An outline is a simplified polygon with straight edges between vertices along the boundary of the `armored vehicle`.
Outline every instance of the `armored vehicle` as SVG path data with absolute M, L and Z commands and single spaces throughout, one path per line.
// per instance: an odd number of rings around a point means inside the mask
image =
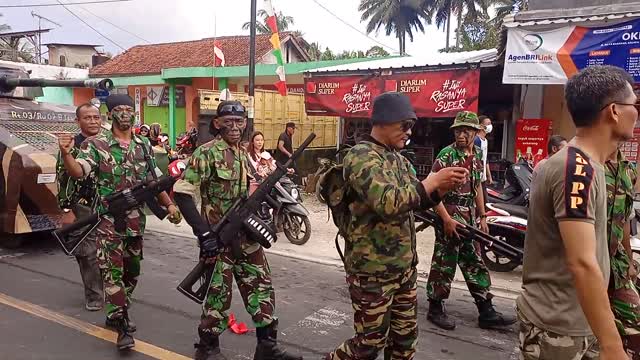
M 0 157 L 1 161 L 0 172 L 0 246 L 11 247 L 19 246 L 28 234 L 39 232 L 48 232 L 59 227 L 63 213 L 57 204 L 57 191 L 56 162 L 58 151 L 58 146 L 56 134 L 65 132 L 75 134 L 79 132 L 75 119 L 75 107 L 71 106 L 39 102 L 34 98 L 43 96 L 43 87 L 86 87 L 110 90 L 113 86 L 111 79 L 63 80 L 32 79 L 24 69 L 16 66 L 0 65 Z

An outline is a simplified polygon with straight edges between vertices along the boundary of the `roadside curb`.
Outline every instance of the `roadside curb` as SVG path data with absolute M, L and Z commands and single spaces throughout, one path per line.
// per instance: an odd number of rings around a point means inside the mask
M 265 249 L 266 253 L 289 258 L 297 260 L 304 261 L 327 266 L 335 267 L 343 270 L 343 265 L 341 261 L 335 260 L 320 259 L 305 255 L 292 253 L 287 251 L 269 249 Z M 492 285 L 491 293 L 496 297 L 515 300 L 520 293 L 511 289 Z M 196 236 L 176 231 L 166 230 L 162 229 L 158 230 L 154 229 L 147 229 L 148 232 L 180 237 L 184 237 L 196 239 Z M 468 290 L 465 281 L 454 280 L 451 287 L 460 290 Z M 424 285 L 427 283 L 427 278 L 419 273 L 418 282 Z

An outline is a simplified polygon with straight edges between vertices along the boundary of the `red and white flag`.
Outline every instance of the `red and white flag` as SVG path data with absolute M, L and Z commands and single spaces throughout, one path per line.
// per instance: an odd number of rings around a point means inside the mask
M 225 57 L 223 52 L 218 41 L 214 41 L 214 58 L 215 66 L 220 66 L 224 67 L 225 65 Z

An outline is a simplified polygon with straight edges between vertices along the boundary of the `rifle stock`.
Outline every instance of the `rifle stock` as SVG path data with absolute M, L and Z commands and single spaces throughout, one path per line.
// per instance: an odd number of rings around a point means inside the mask
M 210 264 L 205 264 L 205 262 L 201 260 L 180 283 L 177 290 L 190 299 L 199 304 L 201 304 L 205 301 L 208 290 L 213 274 L 214 266 Z M 196 289 L 193 288 L 197 285 Z
M 170 190 L 177 179 L 170 176 L 163 176 L 157 179 L 146 181 L 131 188 L 114 193 L 105 197 L 103 201 L 107 210 L 103 214 L 95 213 L 77 219 L 77 221 L 54 231 L 53 234 L 60 244 L 66 254 L 70 256 L 80 244 L 87 236 L 91 232 L 98 226 L 103 217 L 108 216 L 113 216 L 115 229 L 121 232 L 125 230 L 126 226 L 126 213 L 131 210 L 147 205 L 150 209 L 158 218 L 163 219 L 167 216 L 168 212 L 162 208 L 157 200 L 156 196 L 164 191 Z M 77 236 L 68 236 L 73 233 L 87 226 L 89 226 Z
M 239 198 L 224 215 L 220 221 L 211 227 L 211 233 L 216 235 L 221 246 L 220 250 L 225 247 L 230 247 L 234 256 L 238 258 L 242 256 L 241 243 L 239 234 L 244 231 L 248 236 L 248 240 L 256 242 L 265 248 L 270 248 L 272 242 L 276 242 L 277 236 L 256 214 L 264 202 L 273 203 L 274 200 L 270 198 L 270 192 L 275 185 L 287 172 L 288 167 L 297 159 L 316 137 L 315 133 L 311 133 L 294 153 L 288 161 L 282 165 L 278 164 L 277 168 L 263 180 L 255 191 L 247 198 Z M 192 300 L 201 304 L 206 296 L 206 288 L 209 284 L 202 285 L 194 291 L 193 286 L 200 280 L 211 278 L 208 274 L 213 272 L 214 264 L 206 265 L 201 261 L 178 286 L 177 290 Z
M 498 254 L 506 257 L 512 260 L 522 263 L 524 254 L 522 250 L 511 245 L 486 233 L 472 227 L 468 225 L 464 224 L 464 226 L 458 228 L 457 231 L 460 236 L 466 239 L 474 240 L 478 241 L 488 248 Z M 416 220 L 424 223 L 418 227 L 417 231 L 421 231 L 428 226 L 433 226 L 436 232 L 443 233 L 444 229 L 443 223 L 440 217 L 434 212 L 430 210 L 418 212 L 414 213 Z

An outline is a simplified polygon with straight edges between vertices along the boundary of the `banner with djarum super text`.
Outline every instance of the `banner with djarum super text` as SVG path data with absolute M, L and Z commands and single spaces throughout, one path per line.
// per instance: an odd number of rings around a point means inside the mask
M 624 69 L 632 75 L 636 81 L 640 80 L 640 19 L 634 20 L 604 27 L 593 27 L 569 26 L 547 31 L 531 31 L 514 28 L 509 29 L 506 49 L 503 82 L 510 84 L 563 84 L 572 76 L 580 70 L 589 66 L 600 65 L 613 65 Z

